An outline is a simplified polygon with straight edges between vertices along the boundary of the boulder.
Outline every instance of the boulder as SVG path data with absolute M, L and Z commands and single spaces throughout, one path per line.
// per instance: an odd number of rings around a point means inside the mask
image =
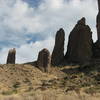
M 49 72 L 49 71 L 51 64 L 51 59 L 50 52 L 46 49 L 44 49 L 40 51 L 38 55 L 38 58 L 36 64 L 37 62 L 37 67 L 44 72 Z
M 15 64 L 16 56 L 16 49 L 14 48 L 12 49 L 10 49 L 8 53 L 7 62 L 7 64 Z
M 65 58 L 68 62 L 77 63 L 82 63 L 90 61 L 91 58 L 93 54 L 92 51 L 93 40 L 92 39 L 92 33 L 89 26 L 87 25 L 86 24 L 85 18 L 83 17 L 82 19 L 78 21 L 74 28 L 71 32 L 69 36 L 69 39 L 67 48 L 67 52 L 65 56 Z
M 64 45 L 65 37 L 65 33 L 63 29 L 62 28 L 58 31 L 57 31 L 55 39 L 55 44 L 52 54 L 51 60 L 51 64 L 55 66 L 60 64 L 64 58 Z

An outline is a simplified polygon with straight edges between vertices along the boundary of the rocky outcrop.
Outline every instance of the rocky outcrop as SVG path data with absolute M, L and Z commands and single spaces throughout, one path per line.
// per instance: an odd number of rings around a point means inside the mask
M 36 64 L 37 62 L 37 67 L 44 72 L 49 72 L 49 71 L 51 64 L 51 58 L 50 53 L 47 49 L 43 49 L 43 50 L 39 52 L 38 58 Z
M 8 53 L 7 62 L 7 64 L 15 64 L 16 56 L 16 49 L 14 48 L 12 49 L 10 49 Z
M 62 28 L 58 31 L 57 31 L 55 39 L 55 44 L 52 54 L 51 60 L 51 64 L 55 66 L 60 64 L 62 61 L 64 57 L 64 46 L 65 34 L 64 30 Z
M 65 59 L 69 62 L 79 63 L 83 63 L 89 61 L 91 59 L 92 55 L 92 48 L 93 42 L 92 37 L 92 33 L 88 25 L 86 25 L 86 22 L 84 16 L 82 19 L 78 21 L 78 22 L 72 31 L 69 36 L 68 46 L 67 47 L 67 52 L 65 56 Z

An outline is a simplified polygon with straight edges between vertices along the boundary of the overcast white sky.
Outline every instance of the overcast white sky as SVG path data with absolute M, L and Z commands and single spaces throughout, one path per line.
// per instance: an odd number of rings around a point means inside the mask
M 54 45 L 54 40 L 56 32 L 60 28 L 64 28 L 65 32 L 66 32 L 65 51 L 66 53 L 67 46 L 68 36 L 70 32 L 73 28 L 79 19 L 81 19 L 81 17 L 86 17 L 87 23 L 92 29 L 93 33 L 93 38 L 95 42 L 96 40 L 96 27 L 95 29 L 96 24 L 97 6 L 97 0 L 51 0 L 0 0 L 0 63 L 6 63 L 7 54 L 9 49 L 12 48 L 16 48 L 17 52 L 17 63 L 22 63 L 36 60 L 39 51 L 44 48 L 48 48 L 51 53 Z

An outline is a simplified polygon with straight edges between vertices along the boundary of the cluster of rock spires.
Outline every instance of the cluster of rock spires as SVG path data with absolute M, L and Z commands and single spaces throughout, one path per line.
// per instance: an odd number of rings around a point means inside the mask
M 86 26 L 86 19 L 84 17 L 77 22 L 77 23 L 71 32 L 69 36 L 68 46 L 67 47 L 67 51 L 65 55 L 64 54 L 64 48 L 65 34 L 64 30 L 62 28 L 58 31 L 57 31 L 55 39 L 55 45 L 51 56 L 50 53 L 47 49 L 43 49 L 43 50 L 39 52 L 38 58 L 36 62 L 34 63 L 35 65 L 36 66 L 44 72 L 48 72 L 50 68 L 51 65 L 56 66 L 58 66 L 64 62 L 69 63 L 75 63 L 79 64 L 82 63 L 80 64 L 84 63 L 83 64 L 87 62 L 91 62 L 93 60 L 100 59 L 100 52 L 99 54 L 100 50 L 100 0 L 98 0 L 98 4 L 99 10 L 97 17 L 97 22 L 96 20 L 97 26 L 96 24 L 97 29 L 98 39 L 96 43 L 93 43 L 92 37 L 92 33 L 90 28 L 87 24 Z M 15 49 L 11 49 L 8 54 L 7 63 L 8 64 L 15 64 L 15 58 L 16 60 L 15 54 L 16 56 L 16 51 Z

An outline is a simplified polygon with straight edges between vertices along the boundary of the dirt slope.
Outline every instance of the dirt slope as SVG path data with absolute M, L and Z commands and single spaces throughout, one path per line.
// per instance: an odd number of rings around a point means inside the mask
M 0 100 L 100 100 L 100 75 L 99 68 L 91 67 L 90 69 L 88 65 L 83 68 L 79 66 L 71 66 L 59 67 L 51 68 L 51 71 L 48 73 L 42 73 L 40 70 L 33 66 L 28 64 L 19 64 L 13 65 L 7 64 L 9 65 L 0 65 Z

